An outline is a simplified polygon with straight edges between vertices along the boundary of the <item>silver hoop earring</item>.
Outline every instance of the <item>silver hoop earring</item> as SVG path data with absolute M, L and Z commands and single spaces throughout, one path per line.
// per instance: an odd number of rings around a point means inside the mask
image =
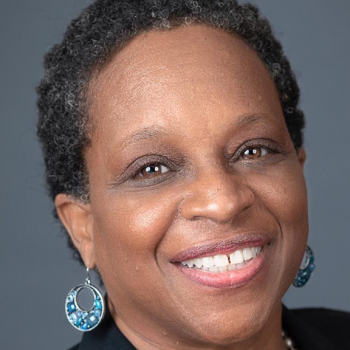
M 68 294 L 66 298 L 65 305 L 65 310 L 67 318 L 71 325 L 76 329 L 80 331 L 85 332 L 90 331 L 98 326 L 102 320 L 105 312 L 105 307 L 104 300 L 99 290 L 95 286 L 91 285 L 91 282 L 89 272 L 89 268 L 87 268 L 87 277 L 84 284 L 79 285 L 72 289 Z M 78 293 L 83 289 L 87 289 L 92 292 L 94 299 L 93 306 L 88 310 L 82 310 L 77 301 Z
M 298 287 L 302 287 L 306 285 L 310 278 L 315 268 L 315 262 L 314 255 L 310 247 L 306 245 L 306 249 L 302 264 L 293 282 L 293 286 Z

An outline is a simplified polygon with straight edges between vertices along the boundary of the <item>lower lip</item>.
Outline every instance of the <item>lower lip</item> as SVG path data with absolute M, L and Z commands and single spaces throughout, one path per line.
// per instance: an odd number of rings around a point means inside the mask
M 244 267 L 230 271 L 218 272 L 214 272 L 206 271 L 195 268 L 190 268 L 179 265 L 177 265 L 181 272 L 186 275 L 189 279 L 199 284 L 211 287 L 222 288 L 236 288 L 245 284 L 251 281 L 262 269 L 264 265 L 265 257 L 262 251 L 257 257 L 248 261 Z

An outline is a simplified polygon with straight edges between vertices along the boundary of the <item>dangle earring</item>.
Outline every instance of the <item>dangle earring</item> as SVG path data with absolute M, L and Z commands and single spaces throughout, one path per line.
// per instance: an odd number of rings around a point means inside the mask
M 302 264 L 293 282 L 293 286 L 298 287 L 302 287 L 306 285 L 310 278 L 315 268 L 314 259 L 315 261 L 314 256 L 312 251 L 310 247 L 306 245 L 306 249 Z
M 99 290 L 95 286 L 91 285 L 91 282 L 89 272 L 89 268 L 87 268 L 87 277 L 84 284 L 79 285 L 74 288 L 69 292 L 65 302 L 65 310 L 67 318 L 71 325 L 78 330 L 83 332 L 90 331 L 95 328 L 99 325 L 104 315 L 105 309 L 104 300 Z M 78 293 L 83 289 L 87 289 L 92 292 L 94 298 L 94 302 L 92 307 L 88 310 L 82 310 L 77 301 Z

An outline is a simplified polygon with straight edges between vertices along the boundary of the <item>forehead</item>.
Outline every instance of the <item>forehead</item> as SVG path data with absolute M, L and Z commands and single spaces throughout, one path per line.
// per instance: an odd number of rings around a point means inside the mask
M 108 64 L 91 82 L 89 91 L 90 115 L 96 130 L 94 134 L 98 135 L 112 129 L 116 140 L 123 140 L 123 136 L 134 132 L 139 129 L 155 125 L 166 128 L 181 125 L 185 131 L 187 124 L 197 123 L 200 116 L 205 124 L 218 123 L 217 115 L 229 113 L 233 116 L 243 114 L 259 114 L 274 115 L 281 108 L 274 83 L 263 63 L 257 55 L 239 36 L 226 33 L 220 30 L 201 25 L 193 26 L 181 27 L 168 31 L 152 31 L 140 34 L 112 58 Z

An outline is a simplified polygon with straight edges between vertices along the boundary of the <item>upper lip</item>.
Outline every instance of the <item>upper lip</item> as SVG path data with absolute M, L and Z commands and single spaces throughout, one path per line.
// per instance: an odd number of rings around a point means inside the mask
M 263 246 L 270 242 L 270 238 L 267 234 L 263 233 L 243 233 L 237 234 L 235 236 L 225 240 L 221 240 L 213 241 L 197 244 L 189 248 L 182 251 L 171 258 L 169 262 L 176 263 L 186 261 L 192 259 L 199 258 L 221 254 L 231 253 L 236 250 L 245 248 L 246 247 L 254 247 Z

